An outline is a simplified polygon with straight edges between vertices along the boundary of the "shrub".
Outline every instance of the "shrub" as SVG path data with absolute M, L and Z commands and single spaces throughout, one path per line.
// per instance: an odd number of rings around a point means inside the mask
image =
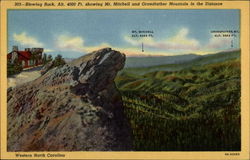
M 8 77 L 15 74 L 19 73 L 23 70 L 21 62 L 20 63 L 17 59 L 13 62 L 15 63 L 11 63 L 8 59 L 7 64 L 7 75 Z

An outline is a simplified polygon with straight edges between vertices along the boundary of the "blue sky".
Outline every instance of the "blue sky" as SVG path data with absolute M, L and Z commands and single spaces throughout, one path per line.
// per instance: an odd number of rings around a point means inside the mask
M 8 10 L 8 50 L 11 51 L 13 45 L 18 45 L 21 50 L 27 47 L 41 47 L 45 48 L 45 52 L 52 55 L 61 54 L 65 57 L 70 58 L 75 58 L 92 51 L 104 47 L 111 47 L 125 53 L 129 56 L 152 55 L 173 55 L 194 53 L 199 54 L 206 54 L 226 50 L 235 49 L 239 48 L 239 35 L 236 37 L 217 37 L 210 31 L 217 30 L 239 30 L 240 27 L 239 22 L 239 10 Z M 153 37 L 135 38 L 130 35 L 133 30 L 138 31 L 153 31 Z M 141 44 L 144 43 L 144 52 L 141 51 Z

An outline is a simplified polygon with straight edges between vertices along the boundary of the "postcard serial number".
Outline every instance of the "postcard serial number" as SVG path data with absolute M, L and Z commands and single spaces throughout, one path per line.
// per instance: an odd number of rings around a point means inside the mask
M 236 153 L 232 152 L 234 153 L 225 153 L 226 156 L 240 156 L 240 153 Z

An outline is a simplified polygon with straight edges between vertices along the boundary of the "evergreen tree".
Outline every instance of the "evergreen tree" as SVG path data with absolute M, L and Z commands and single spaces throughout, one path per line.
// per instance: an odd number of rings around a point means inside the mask
M 19 73 L 23 70 L 21 63 L 22 62 L 19 62 L 16 58 L 14 62 L 15 63 L 11 63 L 11 62 L 9 59 L 7 62 L 7 76 L 10 76 L 14 74 Z
M 48 55 L 47 59 L 47 63 L 53 60 L 52 56 L 50 55 Z
M 47 54 L 45 53 L 43 54 L 42 63 L 45 64 L 47 63 Z
M 58 54 L 55 58 L 53 64 L 54 67 L 61 66 L 65 64 L 66 63 L 62 57 L 62 55 Z
M 23 69 L 22 65 L 20 61 L 17 60 L 19 59 L 15 59 L 14 64 L 14 68 L 16 72 L 17 73 L 21 72 Z

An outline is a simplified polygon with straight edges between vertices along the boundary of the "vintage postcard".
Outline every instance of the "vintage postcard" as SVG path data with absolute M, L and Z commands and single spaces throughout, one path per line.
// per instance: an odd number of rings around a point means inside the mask
M 63 0 L 59 1 L 45 0 L 1 0 L 1 7 L 0 83 L 1 95 L 0 101 L 1 141 L 1 159 L 130 159 L 213 160 L 249 160 L 249 35 L 249 0 L 229 1 L 225 0 L 214 1 L 195 0 L 191 1 L 149 0 L 119 1 L 101 0 Z

